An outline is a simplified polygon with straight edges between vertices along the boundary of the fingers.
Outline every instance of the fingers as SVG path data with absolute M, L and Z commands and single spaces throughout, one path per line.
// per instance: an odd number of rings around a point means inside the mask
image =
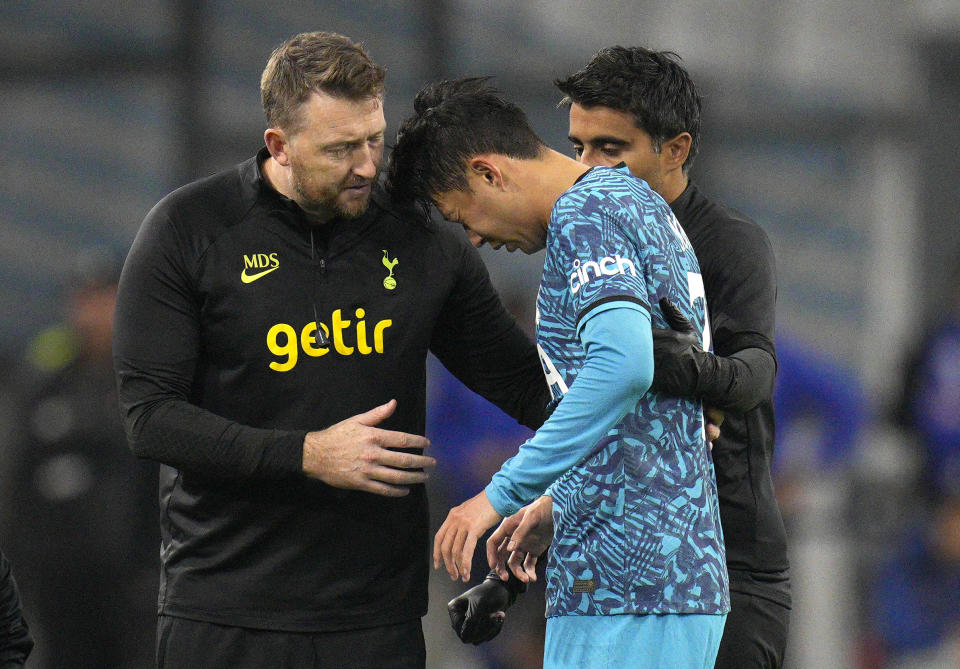
M 536 581 L 537 580 L 536 569 L 536 565 L 539 559 L 537 555 L 533 553 L 527 553 L 527 554 L 523 562 L 523 570 L 525 574 L 527 574 L 531 582 Z
M 429 477 L 429 473 L 422 471 L 411 471 L 383 466 L 372 466 L 367 476 L 372 481 L 389 484 L 395 486 L 407 486 L 425 483 Z
M 519 524 L 525 513 L 525 507 L 515 514 L 503 520 L 497 528 L 488 539 L 486 545 L 487 562 L 491 569 L 496 568 L 496 564 L 501 564 L 504 560 L 506 553 L 506 549 L 505 544 L 509 539 Z M 505 576 L 501 573 L 501 577 Z
M 666 297 L 662 297 L 659 301 L 659 305 L 668 323 L 673 330 L 686 333 L 693 332 L 693 327 L 691 323 L 675 305 Z
M 707 420 L 718 428 L 721 427 L 724 421 L 725 415 L 722 410 L 714 408 L 706 408 L 705 413 Z
M 721 433 L 718 427 L 712 423 L 708 423 L 706 427 L 706 436 L 708 441 L 712 443 L 714 441 L 719 438 Z
M 510 553 L 506 550 L 506 546 L 509 541 L 509 537 L 505 537 L 495 549 L 495 551 L 491 557 L 490 545 L 488 542 L 488 564 L 490 568 L 495 570 L 499 578 L 504 581 L 509 580 L 509 572 L 506 563 L 506 559 Z
M 356 415 L 354 419 L 364 425 L 371 426 L 375 426 L 393 414 L 397 405 L 396 399 L 392 399 L 384 404 L 376 407 L 364 413 Z
M 525 583 L 533 582 L 537 580 L 536 567 L 538 560 L 538 555 L 521 551 L 512 551 L 507 561 L 507 565 L 516 578 Z
M 467 530 L 450 522 L 450 515 L 438 531 L 435 537 L 433 557 L 434 569 L 438 569 L 441 562 L 452 580 L 457 580 L 460 576 L 455 557 L 465 541 Z
M 391 451 L 384 449 L 380 449 L 375 454 L 373 458 L 373 464 L 397 470 L 432 469 L 436 466 L 436 461 L 433 457 L 409 453 Z
M 430 442 L 426 437 L 409 433 L 380 429 L 376 429 L 374 435 L 377 442 L 382 448 L 419 449 L 423 450 L 430 446 Z
M 458 568 L 463 582 L 469 582 L 472 565 L 472 559 L 476 548 L 477 538 L 472 532 L 467 532 L 464 538 L 464 541 L 459 551 Z

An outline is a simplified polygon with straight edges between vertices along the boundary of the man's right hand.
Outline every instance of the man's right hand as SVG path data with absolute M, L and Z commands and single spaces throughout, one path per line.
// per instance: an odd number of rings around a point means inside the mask
M 401 497 L 409 494 L 409 486 L 426 482 L 428 476 L 427 472 L 418 470 L 436 467 L 436 459 L 427 456 L 395 451 L 388 449 L 426 449 L 430 442 L 423 436 L 387 430 L 374 427 L 391 416 L 396 408 L 396 399 L 389 402 L 363 413 L 344 420 L 324 430 L 306 433 L 303 448 L 303 470 L 306 475 L 338 488 L 364 491 L 390 497 Z

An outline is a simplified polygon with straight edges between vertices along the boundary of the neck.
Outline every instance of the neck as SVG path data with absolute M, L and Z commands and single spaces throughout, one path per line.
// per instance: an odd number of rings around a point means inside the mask
M 535 194 L 540 221 L 544 229 L 548 227 L 551 213 L 556 202 L 562 194 L 571 188 L 579 177 L 590 168 L 552 149 L 546 149 L 543 156 L 536 161 L 529 161 L 530 170 L 527 177 L 531 184 L 530 192 Z
M 687 175 L 682 169 L 678 169 L 675 173 L 670 174 L 664 181 L 659 189 L 659 193 L 668 204 L 672 204 L 683 192 L 689 183 L 689 179 Z

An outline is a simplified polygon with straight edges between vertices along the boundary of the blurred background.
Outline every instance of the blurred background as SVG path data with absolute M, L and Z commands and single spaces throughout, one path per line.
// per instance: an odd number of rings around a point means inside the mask
M 677 51 L 705 94 L 702 147 L 691 176 L 708 192 L 760 222 L 776 250 L 779 280 L 776 486 L 788 526 L 795 601 L 787 666 L 798 669 L 960 667 L 960 239 L 960 180 L 955 157 L 960 141 L 960 0 L 610 0 L 590 4 L 574 0 L 440 0 L 337 3 L 167 0 L 113 1 L 5 0 L 0 5 L 0 129 L 4 147 L 0 181 L 0 543 L 13 565 L 37 646 L 28 667 L 152 667 L 157 551 L 155 468 L 127 454 L 118 422 L 108 354 L 116 271 L 146 211 L 169 190 L 253 156 L 261 145 L 264 126 L 258 95 L 259 76 L 272 48 L 297 31 L 333 30 L 363 42 L 375 60 L 387 67 L 388 136 L 410 111 L 414 91 L 432 79 L 491 73 L 508 96 L 520 103 L 547 144 L 566 152 L 566 116 L 552 81 L 582 67 L 597 49 L 616 43 Z M 434 480 L 434 521 L 481 487 L 526 434 L 431 363 L 429 431 L 442 467 Z M 542 653 L 543 592 L 535 589 L 510 611 L 505 632 L 479 649 L 460 645 L 449 628 L 444 603 L 461 588 L 436 574 L 426 629 L 430 667 L 538 667 Z M 484 257 L 505 300 L 529 328 L 542 258 L 484 250 Z

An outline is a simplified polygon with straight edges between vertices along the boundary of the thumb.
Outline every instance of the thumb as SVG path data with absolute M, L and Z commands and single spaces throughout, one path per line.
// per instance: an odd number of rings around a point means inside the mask
M 374 426 L 382 422 L 392 415 L 396 409 L 397 403 L 395 399 L 392 399 L 384 404 L 376 407 L 364 413 L 356 415 L 354 418 L 357 422 L 367 426 Z
M 674 305 L 666 296 L 659 299 L 659 305 L 668 323 L 673 330 L 684 333 L 693 333 L 693 327 L 690 322 L 683 314 L 676 305 Z

